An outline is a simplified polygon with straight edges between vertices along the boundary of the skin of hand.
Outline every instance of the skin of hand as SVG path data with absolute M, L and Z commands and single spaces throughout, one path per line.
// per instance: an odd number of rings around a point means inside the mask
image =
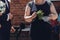
M 0 16 L 2 16 L 2 13 L 0 13 Z
M 13 33 L 16 31 L 12 25 L 10 32 Z

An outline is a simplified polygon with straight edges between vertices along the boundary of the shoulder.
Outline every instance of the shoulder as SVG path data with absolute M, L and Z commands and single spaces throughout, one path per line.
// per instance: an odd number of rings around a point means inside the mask
M 30 6 L 35 2 L 31 1 L 26 4 L 29 6 Z
M 28 5 L 31 9 L 32 7 L 34 4 L 34 3 L 35 2 L 31 1 L 27 3 L 27 7 Z
M 48 2 L 47 0 L 47 4 L 50 5 L 52 4 L 52 2 Z
M 11 0 L 8 0 L 8 2 L 11 2 Z

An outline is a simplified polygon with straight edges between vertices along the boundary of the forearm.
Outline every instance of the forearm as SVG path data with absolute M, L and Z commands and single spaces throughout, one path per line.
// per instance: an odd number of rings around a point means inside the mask
M 26 22 L 32 22 L 33 19 L 36 18 L 37 14 L 36 16 L 36 12 L 35 11 L 32 15 L 28 16 L 24 16 Z
M 32 22 L 32 21 L 35 17 L 31 15 L 32 16 L 26 16 L 24 17 L 26 22 L 30 22 L 28 23 Z
M 30 15 L 32 16 L 26 16 L 23 18 L 28 19 L 29 19 L 33 20 L 34 18 L 34 16 Z
M 31 16 L 24 16 L 25 19 L 31 19 L 33 17 Z
M 52 20 L 56 20 L 58 18 L 58 14 L 56 10 L 54 5 L 53 4 L 52 2 L 50 7 L 51 15 L 52 16 L 50 16 Z
M 26 16 L 24 17 L 26 22 L 31 22 L 32 20 L 32 16 Z

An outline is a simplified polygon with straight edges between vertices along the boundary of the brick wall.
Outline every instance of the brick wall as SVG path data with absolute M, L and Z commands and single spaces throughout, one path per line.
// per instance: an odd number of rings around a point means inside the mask
M 13 15 L 14 16 L 12 20 L 12 24 L 14 25 L 18 25 L 22 22 L 24 22 L 24 12 L 26 4 L 31 0 L 11 0 L 10 6 L 12 6 L 10 8 L 11 12 Z

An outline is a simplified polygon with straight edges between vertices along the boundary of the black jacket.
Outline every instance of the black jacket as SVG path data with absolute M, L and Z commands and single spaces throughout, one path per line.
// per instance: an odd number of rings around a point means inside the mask
M 8 8 L 6 4 L 6 9 L 5 13 L 1 16 L 0 17 L 0 23 L 2 26 L 3 27 L 7 26 L 7 27 L 11 25 L 11 21 L 9 21 L 11 20 L 7 21 L 8 15 L 6 14 L 9 14 L 10 10 L 10 6 L 8 0 L 6 0 L 5 2 L 5 0 L 1 0 L 6 3 L 6 1 L 7 1 L 8 5 Z

